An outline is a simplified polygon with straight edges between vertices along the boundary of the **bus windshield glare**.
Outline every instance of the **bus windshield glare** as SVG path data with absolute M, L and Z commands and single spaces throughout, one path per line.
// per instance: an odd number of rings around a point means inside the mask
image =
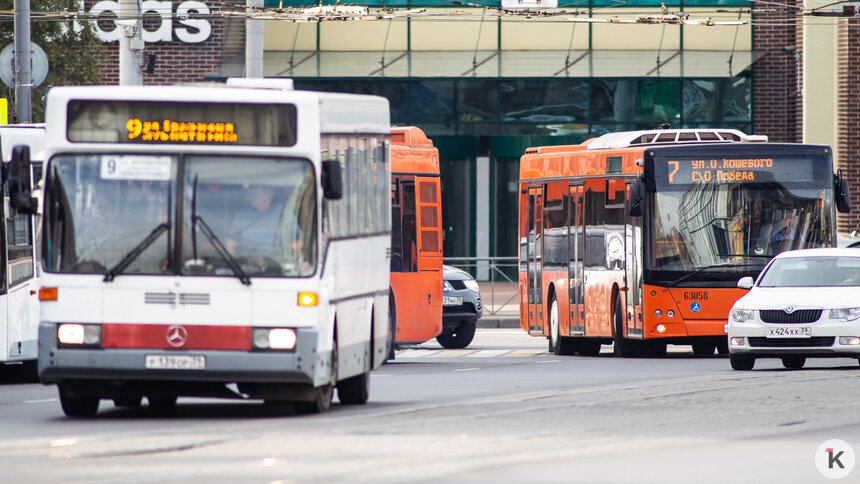
M 315 180 L 311 163 L 307 160 L 248 157 L 185 156 L 106 154 L 102 155 L 62 155 L 54 158 L 46 190 L 52 194 L 53 205 L 46 208 L 45 270 L 50 272 L 75 273 L 178 274 L 196 276 L 248 276 L 301 277 L 314 275 L 317 254 Z M 179 183 L 178 173 L 185 174 Z
M 649 195 L 650 228 L 648 270 L 664 272 L 664 277 L 672 280 L 680 274 L 715 267 L 756 266 L 756 273 L 774 255 L 785 250 L 826 246 L 831 242 L 833 235 L 829 214 L 832 209 L 832 190 L 829 170 L 813 170 L 815 159 L 798 157 L 791 159 L 756 158 L 743 160 L 742 167 L 723 170 L 709 168 L 709 160 L 655 160 L 655 177 L 657 190 Z M 655 277 L 663 279 L 658 273 L 651 273 Z

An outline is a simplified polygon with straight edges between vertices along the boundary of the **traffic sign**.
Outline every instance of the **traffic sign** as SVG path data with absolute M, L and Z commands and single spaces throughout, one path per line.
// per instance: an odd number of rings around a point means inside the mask
M 47 75 L 49 66 L 47 57 L 43 49 L 36 44 L 31 42 L 30 44 L 31 66 L 31 76 L 33 87 L 38 87 L 45 79 Z M 15 76 L 14 71 L 14 43 L 10 43 L 0 50 L 0 80 L 9 87 L 14 89 Z

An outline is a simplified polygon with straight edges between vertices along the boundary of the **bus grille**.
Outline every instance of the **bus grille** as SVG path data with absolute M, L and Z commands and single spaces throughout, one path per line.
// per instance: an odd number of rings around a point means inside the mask
M 836 337 L 822 337 L 800 338 L 775 338 L 753 337 L 749 337 L 749 343 L 751 347 L 769 347 L 773 348 L 794 347 L 831 347 L 834 343 Z
M 760 310 L 760 316 L 762 321 L 766 323 L 789 323 L 793 324 L 810 323 L 818 321 L 823 311 L 819 309 L 817 310 L 798 310 L 791 313 L 787 313 L 782 310 Z

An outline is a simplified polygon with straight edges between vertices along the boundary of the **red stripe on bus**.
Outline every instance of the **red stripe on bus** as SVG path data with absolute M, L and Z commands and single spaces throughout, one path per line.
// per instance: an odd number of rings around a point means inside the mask
M 251 328 L 246 326 L 209 326 L 185 325 L 130 324 L 104 324 L 102 328 L 102 348 L 148 349 L 205 350 L 250 350 L 251 342 Z M 184 339 L 184 343 L 179 343 Z

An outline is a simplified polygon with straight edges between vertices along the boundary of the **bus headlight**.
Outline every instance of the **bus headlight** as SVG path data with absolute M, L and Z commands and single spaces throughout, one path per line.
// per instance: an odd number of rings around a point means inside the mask
M 288 350 L 294 349 L 297 341 L 297 336 L 294 329 L 284 328 L 256 328 L 252 330 L 252 348 L 257 349 Z
M 93 324 L 64 323 L 58 325 L 57 331 L 58 341 L 61 345 L 97 347 L 101 345 L 102 330 L 101 325 Z
M 832 309 L 829 314 L 830 319 L 837 319 L 841 321 L 852 321 L 857 320 L 860 316 L 860 308 L 843 308 L 839 309 Z
M 733 308 L 731 312 L 731 316 L 734 321 L 738 322 L 742 322 L 747 321 L 753 319 L 754 315 L 754 310 L 748 310 L 740 308 Z

